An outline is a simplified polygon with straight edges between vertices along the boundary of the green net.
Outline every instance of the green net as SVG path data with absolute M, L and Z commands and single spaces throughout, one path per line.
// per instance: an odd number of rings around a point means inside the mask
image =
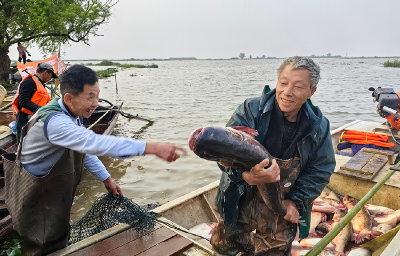
M 147 211 L 129 199 L 120 195 L 114 197 L 111 193 L 103 195 L 96 200 L 91 209 L 87 212 L 83 218 L 76 222 L 71 226 L 70 237 L 70 243 L 72 244 L 112 227 L 121 223 L 129 224 L 138 232 L 144 232 L 154 227 L 155 225 L 156 217 L 155 213 Z

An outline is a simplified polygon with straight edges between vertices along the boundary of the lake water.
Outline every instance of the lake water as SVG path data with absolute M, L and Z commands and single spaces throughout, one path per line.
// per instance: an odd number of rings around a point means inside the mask
M 165 203 L 219 179 L 221 174 L 215 162 L 206 161 L 201 159 L 188 149 L 187 140 L 193 130 L 199 127 L 210 125 L 224 126 L 238 105 L 247 98 L 260 96 L 266 83 L 274 89 L 277 79 L 276 71 L 283 59 L 255 59 L 251 60 L 208 60 L 186 61 L 126 62 L 127 63 L 147 64 L 156 63 L 160 68 L 148 69 L 120 69 L 115 78 L 100 79 L 101 97 L 118 104 L 123 103 L 123 111 L 145 117 L 155 122 L 150 126 L 144 121 L 130 120 L 120 116 L 113 135 L 155 141 L 174 143 L 187 149 L 188 153 L 172 164 L 152 156 L 137 157 L 127 160 L 121 160 L 103 157 L 101 159 L 112 176 L 121 187 L 124 195 L 140 205 Z M 317 90 L 312 99 L 330 121 L 331 130 L 358 119 L 383 122 L 376 112 L 376 103 L 373 103 L 369 87 L 388 87 L 400 92 L 400 68 L 384 68 L 383 63 L 388 60 L 383 58 L 361 59 L 314 59 L 321 66 L 321 78 Z M 76 221 L 90 208 L 96 198 L 106 191 L 102 183 L 97 180 L 86 171 L 78 190 L 78 195 L 73 206 L 71 220 Z M 96 70 L 106 68 L 94 66 L 92 68 Z

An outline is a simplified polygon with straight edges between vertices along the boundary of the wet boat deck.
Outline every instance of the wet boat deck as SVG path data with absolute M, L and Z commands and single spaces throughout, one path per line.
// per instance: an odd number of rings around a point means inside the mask
M 85 248 L 68 255 L 75 256 L 95 256 L 127 255 L 154 256 L 154 255 L 163 256 L 175 255 L 191 246 L 192 242 L 186 238 L 183 237 L 163 226 L 156 224 L 155 228 L 143 233 L 138 233 L 132 228 Z

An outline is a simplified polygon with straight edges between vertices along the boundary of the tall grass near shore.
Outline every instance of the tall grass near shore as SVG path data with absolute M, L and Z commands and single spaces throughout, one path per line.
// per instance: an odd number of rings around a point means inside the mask
M 104 60 L 99 63 L 94 65 L 99 66 L 115 66 L 123 68 L 133 68 L 131 67 L 138 68 L 158 68 L 158 65 L 154 64 L 149 65 L 133 64 L 121 64 L 117 62 L 115 62 L 108 60 Z
M 384 67 L 398 67 L 399 69 L 400 65 L 400 61 L 399 60 L 389 61 L 389 60 L 383 63 Z

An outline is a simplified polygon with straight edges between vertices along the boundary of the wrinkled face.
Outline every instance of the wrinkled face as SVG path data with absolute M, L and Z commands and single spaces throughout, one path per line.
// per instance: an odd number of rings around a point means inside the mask
M 292 122 L 296 121 L 297 114 L 304 103 L 313 95 L 316 90 L 316 88 L 311 89 L 311 81 L 310 74 L 309 70 L 301 68 L 302 69 L 294 69 L 288 64 L 283 70 L 278 79 L 276 86 L 276 98 L 280 108 L 284 115 L 287 120 Z
M 93 85 L 84 84 L 84 90 L 80 95 L 76 96 L 71 95 L 71 106 L 69 106 L 71 112 L 76 116 L 80 116 L 84 118 L 89 118 L 97 107 L 98 106 L 99 96 L 100 90 L 98 82 L 97 82 Z

